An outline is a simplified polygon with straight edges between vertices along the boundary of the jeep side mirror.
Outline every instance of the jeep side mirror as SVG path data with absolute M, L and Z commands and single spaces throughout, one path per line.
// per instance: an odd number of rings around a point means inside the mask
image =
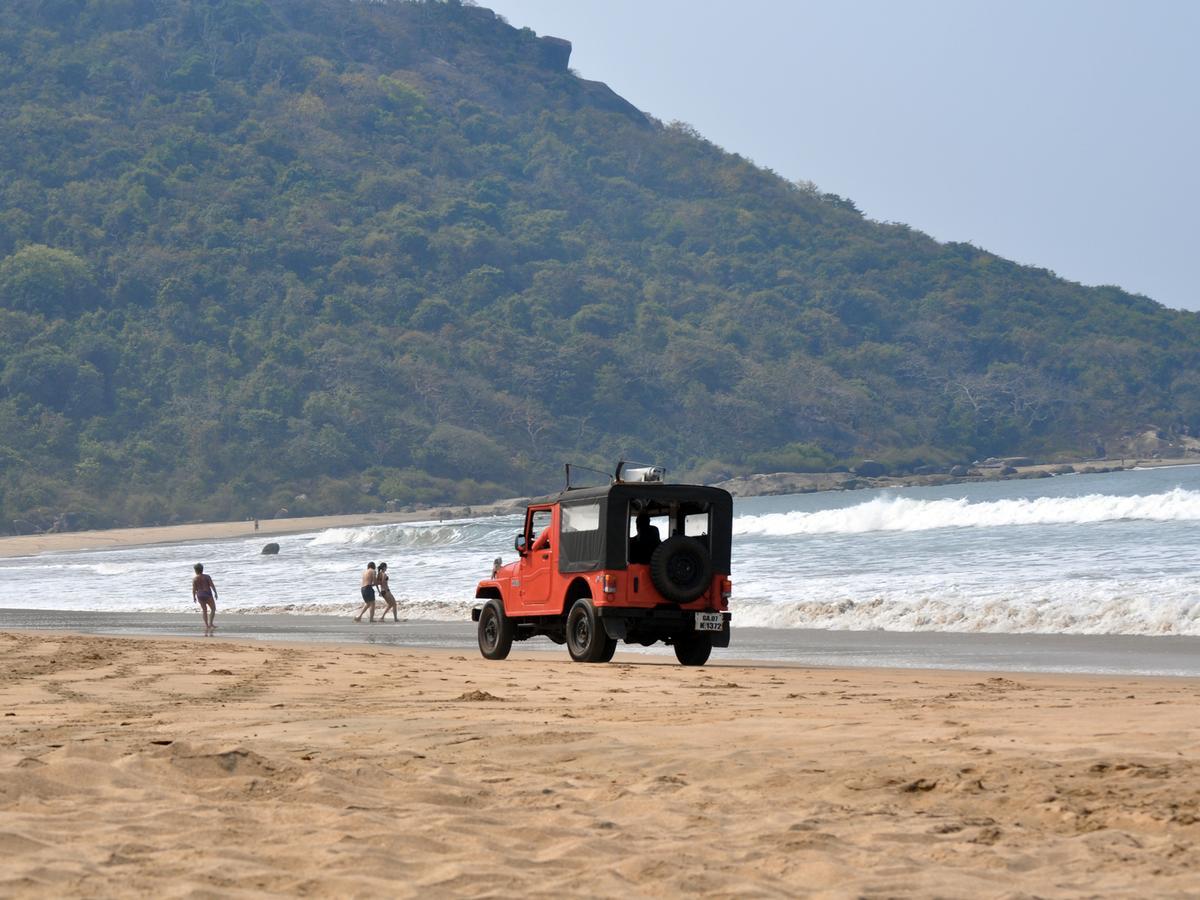
M 518 533 L 515 538 L 514 543 L 514 548 L 519 555 L 523 556 L 527 554 L 526 537 L 524 533 Z

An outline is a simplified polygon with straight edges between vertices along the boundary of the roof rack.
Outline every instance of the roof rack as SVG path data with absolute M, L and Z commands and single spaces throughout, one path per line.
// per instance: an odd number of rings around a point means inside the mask
M 647 482 L 660 483 L 665 482 L 666 469 L 658 465 L 642 463 L 634 463 L 624 460 L 619 460 L 613 478 L 613 483 Z
M 591 467 L 568 463 L 564 463 L 565 477 L 565 492 L 585 487 L 572 484 L 572 470 L 582 470 L 606 477 L 609 485 L 625 483 L 661 483 L 665 481 L 666 469 L 659 465 L 633 462 L 622 459 L 618 461 L 615 472 L 611 474 Z
M 565 463 L 565 491 L 573 490 L 583 486 L 577 486 L 572 484 L 571 480 L 573 468 L 601 475 L 606 479 L 611 486 L 613 479 L 609 473 L 596 469 L 590 467 Z

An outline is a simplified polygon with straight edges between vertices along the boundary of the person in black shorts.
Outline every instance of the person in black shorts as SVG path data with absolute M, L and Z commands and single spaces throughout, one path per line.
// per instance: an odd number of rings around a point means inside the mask
M 362 575 L 361 594 L 363 605 L 354 618 L 354 622 L 359 622 L 365 612 L 369 612 L 369 621 L 374 623 L 375 615 L 375 586 L 377 582 L 376 564 L 372 561 L 368 563 L 366 569 Z

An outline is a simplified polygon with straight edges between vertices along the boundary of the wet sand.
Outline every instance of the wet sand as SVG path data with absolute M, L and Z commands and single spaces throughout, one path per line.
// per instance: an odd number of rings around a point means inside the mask
M 611 666 L 574 665 L 538 652 L 491 664 L 472 653 L 405 648 L 0 632 L 0 896 L 154 895 L 475 896 L 1071 896 L 1185 897 L 1200 894 L 1200 685 L 1199 679 L 716 665 L 687 670 L 654 658 L 620 655 Z
M 948 669 L 971 671 L 1111 674 L 1116 675 L 1172 675 L 1200 678 L 1200 636 L 1078 635 L 1006 633 L 850 631 L 758 628 L 738 626 L 736 600 L 731 647 L 714 651 L 712 662 L 773 662 L 820 667 Z M 218 613 L 219 633 L 225 639 L 355 644 L 404 649 L 442 649 L 477 654 L 476 625 L 471 621 L 468 601 L 455 621 L 435 621 L 404 618 L 400 623 L 354 623 L 352 617 L 358 604 L 347 604 L 342 615 Z M 141 637 L 198 637 L 202 631 L 199 612 L 173 613 L 78 611 L 55 609 L 31 610 L 0 608 L 0 630 L 64 631 L 87 634 Z M 551 654 L 562 660 L 567 650 L 541 637 L 516 645 L 520 650 Z M 621 648 L 625 652 L 663 656 L 674 661 L 673 651 L 661 644 L 648 648 Z

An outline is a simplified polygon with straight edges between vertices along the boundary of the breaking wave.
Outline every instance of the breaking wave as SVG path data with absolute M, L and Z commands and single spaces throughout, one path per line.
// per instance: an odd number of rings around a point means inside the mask
M 487 523 L 469 522 L 415 524 L 398 524 L 329 529 L 315 534 L 310 543 L 314 547 L 328 546 L 333 547 L 348 546 L 394 548 L 428 548 L 479 543 L 484 546 L 504 547 L 511 543 L 512 527 L 499 527 L 496 520 Z
M 1200 596 L 1190 584 L 1163 584 L 1150 591 L 1147 585 L 1092 587 L 1085 597 L 1078 584 L 1053 585 L 1035 595 L 978 597 L 953 596 L 949 591 L 942 597 L 900 598 L 893 596 L 848 597 L 794 601 L 749 600 L 732 603 L 735 624 L 745 627 L 794 628 L 863 631 L 1086 634 L 1099 635 L 1200 636 Z
M 984 528 L 1027 525 L 1088 524 L 1128 520 L 1141 520 L 1157 522 L 1200 521 L 1200 492 L 1177 488 L 1160 494 L 1125 496 L 1094 494 L 1077 497 L 1050 497 L 1007 499 L 973 503 L 965 499 L 922 500 L 892 496 L 879 497 L 851 507 L 810 512 L 799 511 L 738 517 L 734 523 L 734 535 L 779 536 L 814 534 L 860 534 L 874 532 L 908 532 L 952 528 Z
M 786 602 L 775 600 L 735 600 L 732 606 L 735 629 L 749 627 L 859 631 L 1088 634 L 1097 635 L 1200 636 L 1200 596 L 1186 584 L 1168 584 L 1152 594 L 1132 585 L 1093 589 L 1084 601 L 1077 586 L 1063 583 L 1034 596 L 997 596 L 969 599 L 948 594 L 941 597 L 849 596 Z M 421 621 L 469 622 L 473 600 L 401 598 L 398 603 L 400 618 Z M 265 603 L 226 610 L 234 614 L 351 615 L 357 608 L 353 602 Z

